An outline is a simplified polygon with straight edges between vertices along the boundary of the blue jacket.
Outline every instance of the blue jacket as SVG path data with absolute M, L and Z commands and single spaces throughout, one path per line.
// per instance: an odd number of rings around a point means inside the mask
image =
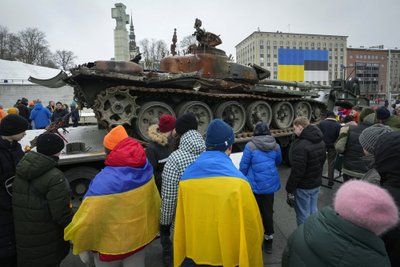
M 251 185 L 252 189 L 255 194 L 270 194 L 280 190 L 280 177 L 276 166 L 282 162 L 282 156 L 280 146 L 276 143 L 275 138 L 269 135 L 265 135 L 263 136 L 254 136 L 250 142 L 246 144 L 240 164 L 240 170 L 247 178 Z
M 33 110 L 31 111 L 30 116 L 30 120 L 33 120 L 35 125 L 35 128 L 38 129 L 43 129 L 50 124 L 50 119 L 52 115 L 50 111 L 46 108 L 45 109 L 39 101 L 38 103 L 36 103 Z

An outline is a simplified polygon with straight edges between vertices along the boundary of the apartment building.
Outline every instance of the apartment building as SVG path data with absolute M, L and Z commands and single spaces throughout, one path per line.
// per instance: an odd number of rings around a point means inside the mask
M 347 56 L 346 52 L 347 42 L 347 36 L 330 35 L 310 34 L 275 32 L 264 32 L 258 31 L 251 34 L 235 46 L 236 50 L 236 59 L 238 63 L 246 65 L 249 64 L 257 64 L 271 71 L 271 79 L 277 79 L 291 81 L 307 81 L 328 85 L 332 80 L 344 77 L 343 67 L 347 65 Z

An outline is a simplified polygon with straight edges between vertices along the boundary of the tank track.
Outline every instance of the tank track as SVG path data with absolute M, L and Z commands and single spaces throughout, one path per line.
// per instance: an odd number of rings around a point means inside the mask
M 270 105 L 279 102 L 287 102 L 304 101 L 317 106 L 322 110 L 328 108 L 325 104 L 314 99 L 298 97 L 271 97 L 253 93 L 253 94 L 246 93 L 206 92 L 185 89 L 167 88 L 151 88 L 131 86 L 117 86 L 108 88 L 106 90 L 129 92 L 131 96 L 136 96 L 139 101 L 143 98 L 152 100 L 149 101 L 159 101 L 168 103 L 172 101 L 173 98 L 181 97 L 183 102 L 192 101 L 201 101 L 208 104 L 213 103 L 215 104 L 227 101 L 237 101 L 239 102 L 248 101 L 252 102 L 261 100 L 269 103 Z M 245 142 L 249 140 L 254 133 L 245 129 L 245 126 L 242 131 L 235 134 L 236 138 L 235 142 L 238 143 Z M 294 133 L 293 127 L 282 129 L 277 129 L 271 128 L 270 130 L 272 135 L 276 137 L 288 136 Z M 95 106 L 93 108 L 97 118 L 99 121 L 99 113 Z M 145 100 L 143 103 L 149 102 Z M 180 103 L 174 103 L 177 105 Z

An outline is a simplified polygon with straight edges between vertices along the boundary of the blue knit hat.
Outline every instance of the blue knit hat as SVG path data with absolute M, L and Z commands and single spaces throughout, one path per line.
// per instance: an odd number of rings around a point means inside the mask
M 205 143 L 206 143 L 207 150 L 215 150 L 224 151 L 233 144 L 234 140 L 234 135 L 232 127 L 220 119 L 214 119 L 209 125 L 207 129 L 206 135 L 206 139 Z

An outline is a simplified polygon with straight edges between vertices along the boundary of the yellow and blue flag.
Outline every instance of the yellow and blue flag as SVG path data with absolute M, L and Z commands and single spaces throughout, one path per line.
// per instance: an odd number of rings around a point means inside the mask
M 146 160 L 145 166 L 137 168 L 133 167 L 123 167 L 107 166 L 94 178 L 82 203 L 75 215 L 71 223 L 65 228 L 64 235 L 64 240 L 71 240 L 73 244 L 73 254 L 77 254 L 83 251 L 91 250 L 99 252 L 103 254 L 114 255 L 124 254 L 140 248 L 151 242 L 156 236 L 159 230 L 160 197 L 155 184 L 153 176 L 153 169 L 150 163 Z
M 188 167 L 182 176 L 179 185 L 178 199 L 175 222 L 174 245 L 174 266 L 179 266 L 186 257 L 190 258 L 198 264 L 225 266 L 258 267 L 263 265 L 262 251 L 263 227 L 258 207 L 249 183 L 243 175 L 233 164 L 231 160 L 225 153 L 218 151 L 206 151 L 200 155 L 198 159 Z
M 312 82 L 321 81 L 329 81 L 328 73 L 328 51 L 324 50 L 312 50 L 292 49 L 288 49 L 280 48 L 278 51 L 278 79 L 286 81 L 308 81 Z

